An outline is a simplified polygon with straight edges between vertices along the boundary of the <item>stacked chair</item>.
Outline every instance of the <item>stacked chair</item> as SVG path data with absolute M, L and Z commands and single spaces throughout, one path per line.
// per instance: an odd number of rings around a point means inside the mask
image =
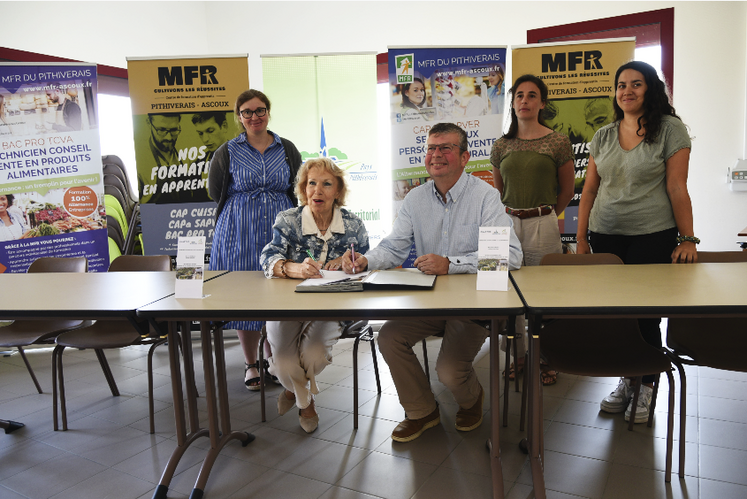
M 716 369 L 740 372 L 747 372 L 747 337 L 743 318 L 669 318 L 666 341 L 670 357 L 679 370 L 681 384 L 680 403 L 679 477 L 684 478 L 685 458 L 686 394 L 686 376 L 683 364 L 708 367 Z M 729 251 L 725 252 L 698 252 L 698 263 L 727 263 L 747 262 L 747 251 Z M 717 337 L 708 333 L 713 330 L 719 330 Z
M 60 334 L 56 337 L 52 360 L 54 390 L 53 395 L 54 429 L 58 431 L 58 397 L 62 421 L 62 429 L 67 431 L 67 420 L 62 357 L 65 348 L 94 349 L 104 372 L 113 396 L 118 396 L 119 392 L 102 349 L 115 348 L 122 348 L 127 346 L 147 344 L 151 345 L 148 354 L 148 376 L 150 433 L 155 433 L 154 415 L 152 359 L 154 350 L 157 346 L 166 342 L 165 332 L 158 331 L 146 321 L 100 320 L 91 326 Z M 136 271 L 171 271 L 171 260 L 168 255 L 151 256 L 135 255 L 124 255 L 114 259 L 109 268 L 109 272 Z
M 139 204 L 136 193 L 132 192 L 126 170 L 121 159 L 113 155 L 102 156 L 103 172 L 103 178 L 105 193 L 105 204 L 107 215 L 107 227 L 109 235 L 110 261 L 114 260 L 118 255 L 142 254 L 142 244 L 139 244 L 141 232 Z

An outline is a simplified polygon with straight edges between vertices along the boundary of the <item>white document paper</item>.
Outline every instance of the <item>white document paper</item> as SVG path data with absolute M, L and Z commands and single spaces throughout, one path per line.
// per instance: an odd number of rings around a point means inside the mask
M 510 227 L 479 227 L 477 290 L 495 290 L 508 291 L 508 279 L 510 244 Z
M 303 281 L 300 285 L 304 286 L 313 287 L 324 286 L 343 281 L 356 280 L 366 276 L 371 271 L 367 271 L 356 274 L 348 274 L 343 271 L 337 271 L 323 270 L 323 277 L 319 278 L 310 278 Z
M 205 244 L 205 237 L 179 237 L 177 249 L 177 263 L 175 289 L 175 298 L 203 298 L 204 266 Z

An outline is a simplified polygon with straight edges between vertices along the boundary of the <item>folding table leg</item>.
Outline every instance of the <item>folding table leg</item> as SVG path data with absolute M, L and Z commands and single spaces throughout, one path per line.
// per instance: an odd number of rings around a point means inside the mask
M 504 493 L 503 478 L 500 445 L 500 369 L 498 368 L 500 355 L 500 320 L 492 318 L 490 332 L 490 360 L 491 370 L 490 385 L 491 409 L 491 438 L 490 453 L 493 499 L 504 499 Z M 506 392 L 503 396 L 507 396 Z
M 529 350 L 525 363 L 525 381 L 529 390 L 528 405 L 528 421 L 527 444 L 529 455 L 535 499 L 546 499 L 544 476 L 543 429 L 542 386 L 540 372 L 540 353 L 539 336 L 541 325 L 541 317 L 533 314 L 529 316 L 530 333 L 529 338 Z

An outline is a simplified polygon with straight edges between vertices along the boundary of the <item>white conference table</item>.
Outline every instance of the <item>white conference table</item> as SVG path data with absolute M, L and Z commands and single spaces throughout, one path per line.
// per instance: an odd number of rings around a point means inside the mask
M 523 298 L 529 318 L 530 336 L 528 395 L 529 402 L 527 439 L 535 497 L 541 499 L 546 498 L 543 470 L 542 388 L 539 373 L 539 356 L 541 340 L 541 322 L 543 318 L 559 318 L 573 316 L 632 317 L 685 317 L 690 316 L 747 317 L 747 263 L 700 263 L 694 264 L 559 266 L 545 266 L 527 267 L 511 272 L 511 277 Z
M 160 299 L 174 292 L 175 273 L 171 272 L 53 273 L 0 273 L 0 283 L 3 289 L 3 305 L 0 311 L 0 319 L 48 319 L 52 318 L 109 319 L 135 317 L 135 311 L 140 307 Z
M 491 393 L 492 437 L 491 462 L 494 498 L 504 498 L 499 439 L 499 372 L 497 368 L 499 351 L 498 321 L 506 316 L 524 313 L 523 304 L 515 291 L 476 291 L 476 275 L 454 275 L 438 276 L 433 290 L 401 291 L 373 291 L 338 293 L 295 293 L 295 286 L 301 281 L 284 279 L 266 279 L 262 272 L 230 272 L 204 284 L 204 299 L 177 299 L 172 295 L 138 310 L 138 316 L 170 321 L 169 334 L 174 335 L 176 322 L 200 321 L 209 423 L 208 429 L 200 428 L 197 416 L 190 345 L 183 339 L 188 414 L 184 413 L 184 394 L 175 341 L 169 341 L 177 435 L 177 447 L 167 465 L 153 497 L 163 499 L 181 457 L 192 442 L 203 436 L 210 436 L 211 443 L 190 498 L 197 499 L 202 497 L 212 467 L 222 447 L 233 439 L 239 439 L 245 446 L 253 437 L 244 433 L 231 431 L 228 405 L 222 331 L 211 326 L 210 321 L 247 320 L 329 319 L 333 320 L 430 318 L 435 319 L 492 319 L 491 338 Z M 191 428 L 187 432 L 187 414 Z
M 0 284 L 4 290 L 3 297 L 3 305 L 0 309 L 0 319 L 14 320 L 53 319 L 110 320 L 117 319 L 134 321 L 138 308 L 161 299 L 174 293 L 175 272 L 139 272 L 63 273 L 46 272 L 42 273 L 0 273 Z M 19 423 L 8 422 L 7 428 L 1 420 L 0 427 L 6 429 L 6 433 L 16 430 Z M 225 272 L 206 272 L 206 278 L 213 278 Z

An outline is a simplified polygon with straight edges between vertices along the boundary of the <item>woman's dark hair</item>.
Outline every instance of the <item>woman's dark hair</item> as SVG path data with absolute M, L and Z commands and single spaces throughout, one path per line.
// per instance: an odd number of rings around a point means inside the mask
M 403 85 L 401 93 L 402 95 L 402 106 L 412 108 L 418 110 L 422 107 L 426 100 L 425 87 L 424 81 L 420 78 L 415 77 L 413 82 Z M 424 92 L 423 101 L 419 105 L 411 101 L 407 95 L 407 92 L 412 84 L 412 83 L 419 82 L 424 88 Z
M 640 72 L 644 77 L 647 89 L 644 95 L 643 110 L 642 116 L 638 118 L 638 132 L 645 126 L 644 142 L 650 144 L 655 141 L 659 133 L 663 116 L 668 115 L 681 120 L 670 103 L 666 85 L 658 76 L 655 68 L 643 61 L 631 61 L 619 67 L 615 76 L 615 91 L 616 91 L 620 74 L 625 70 L 630 69 Z M 623 120 L 624 114 L 615 97 L 613 104 L 616 121 Z
M 504 137 L 510 139 L 515 138 L 518 132 L 518 119 L 515 112 L 513 102 L 515 92 L 522 83 L 529 82 L 533 83 L 539 88 L 541 103 L 547 103 L 548 95 L 548 89 L 544 82 L 536 76 L 529 74 L 525 74 L 516 79 L 509 92 L 511 99 L 511 103 L 510 107 L 511 113 L 511 121 L 508 132 L 504 134 Z M 544 126 L 547 127 L 544 121 L 541 109 L 537 118 L 539 123 Z
M 9 207 L 13 205 L 14 195 L 12 194 L 6 194 L 5 196 L 7 200 L 7 206 Z M 0 195 L 4 195 L 2 194 L 0 194 Z
M 240 119 L 240 107 L 246 102 L 256 97 L 264 103 L 268 114 L 269 115 L 271 108 L 271 104 L 269 98 L 261 91 L 253 89 L 250 89 L 243 92 L 237 97 L 234 109 L 235 117 L 237 123 L 242 130 L 243 126 Z

